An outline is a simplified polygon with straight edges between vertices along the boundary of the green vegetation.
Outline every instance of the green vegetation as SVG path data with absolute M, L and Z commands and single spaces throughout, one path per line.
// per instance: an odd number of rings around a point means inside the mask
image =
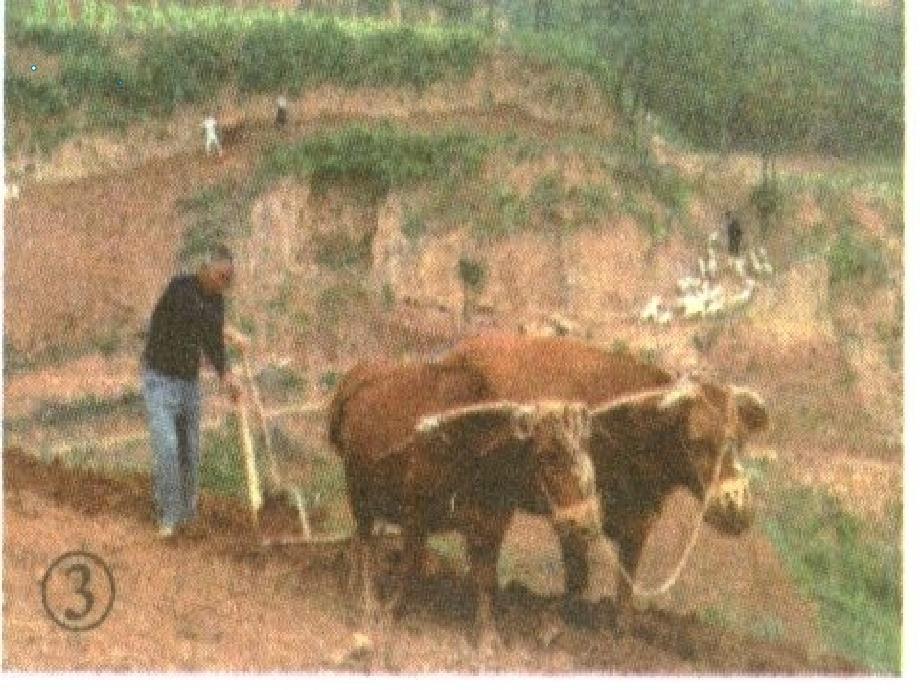
M 353 307 L 357 305 L 366 305 L 368 301 L 368 294 L 362 285 L 348 279 L 343 279 L 321 290 L 317 302 L 317 317 L 326 329 L 335 329 L 342 321 Z
M 772 642 L 781 641 L 785 635 L 783 623 L 773 616 L 750 612 L 736 604 L 728 602 L 704 608 L 699 615 L 701 620 L 711 625 L 738 631 L 746 631 L 755 637 Z
M 122 125 L 133 119 L 166 115 L 183 103 L 198 103 L 213 99 L 221 88 L 235 84 L 242 93 L 299 93 L 307 86 L 328 83 L 346 85 L 410 85 L 421 89 L 436 81 L 469 75 L 480 59 L 483 46 L 482 34 L 473 28 L 451 27 L 398 26 L 379 20 L 354 21 L 303 13 L 283 13 L 267 9 L 231 9 L 218 4 L 202 7 L 183 7 L 171 2 L 161 7 L 130 5 L 125 9 L 99 1 L 79 18 L 49 17 L 46 4 L 39 0 L 33 3 L 23 2 L 8 10 L 6 32 L 11 52 L 40 51 L 55 56 L 60 68 L 54 71 L 40 69 L 24 75 L 8 74 L 6 81 L 8 112 L 13 119 L 45 117 L 85 108 L 86 125 L 111 126 L 114 112 Z
M 228 184 L 217 184 L 181 199 L 177 203 L 177 207 L 189 220 L 178 253 L 178 260 L 187 265 L 205 254 L 207 250 L 219 242 L 228 241 L 228 229 L 241 214 L 234 212 L 235 190 Z
M 129 390 L 111 398 L 101 397 L 91 394 L 69 401 L 42 401 L 38 406 L 34 414 L 35 421 L 44 426 L 51 426 L 77 424 L 93 420 L 103 416 L 119 413 L 141 411 L 143 407 L 143 398 L 139 390 Z
M 347 487 L 343 463 L 338 458 L 321 454 L 313 454 L 310 460 L 310 482 L 302 487 L 309 498 L 311 502 L 322 504 L 338 500 L 346 501 L 347 493 Z
M 888 275 L 884 252 L 878 241 L 860 235 L 847 225 L 839 234 L 826 255 L 830 270 L 830 283 L 833 288 L 852 283 L 864 286 L 874 287 L 883 283 Z
M 358 266 L 365 265 L 370 261 L 372 236 L 368 235 L 362 238 L 355 238 L 343 232 L 333 232 L 315 237 L 314 259 L 320 265 L 333 270 L 340 270 Z
M 222 425 L 216 429 L 203 431 L 200 453 L 199 481 L 202 489 L 243 499 L 246 497 L 246 482 L 244 466 L 240 445 L 238 424 L 234 417 L 227 417 Z
M 469 318 L 473 296 L 481 294 L 485 287 L 487 272 L 485 265 L 479 260 L 463 255 L 457 262 L 456 273 L 462 284 L 464 297 L 463 304 L 463 316 L 465 320 Z
M 776 179 L 772 178 L 764 179 L 750 192 L 750 201 L 756 212 L 762 233 L 767 233 L 778 216 L 781 212 L 784 199 L 780 186 Z
M 644 117 L 653 112 L 691 141 L 704 147 L 754 149 L 768 159 L 783 151 L 808 149 L 839 154 L 899 154 L 903 144 L 903 11 L 897 2 L 890 8 L 875 8 L 866 3 L 813 0 L 791 4 L 782 0 L 670 0 L 662 5 L 633 0 L 611 3 L 577 0 L 571 3 L 548 3 L 542 20 L 538 21 L 522 2 L 508 2 L 519 30 L 515 35 L 515 49 L 535 61 L 588 74 L 632 124 L 636 146 L 644 147 Z
M 424 216 L 414 209 L 410 209 L 406 213 L 401 230 L 404 236 L 411 240 L 417 240 L 425 234 L 426 230 L 426 224 Z
M 287 397 L 294 394 L 302 394 L 306 387 L 306 381 L 302 376 L 287 367 L 280 367 L 270 363 L 256 374 L 257 384 L 264 397 L 272 396 Z
M 387 123 L 373 128 L 353 125 L 341 130 L 308 138 L 293 147 L 278 147 L 268 155 L 263 172 L 267 180 L 287 175 L 295 175 L 321 189 L 330 185 L 347 183 L 362 185 L 375 197 L 386 194 L 390 189 L 408 186 L 431 180 L 458 180 L 477 172 L 488 147 L 484 140 L 469 134 L 459 133 L 424 135 L 399 130 Z
M 453 0 L 401 0 L 403 22 L 396 24 L 389 19 L 390 2 L 362 0 L 346 3 L 310 3 L 311 12 L 290 12 L 171 2 L 122 6 L 87 0 L 79 17 L 69 17 L 46 0 L 15 3 L 8 9 L 6 33 L 11 54 L 37 50 L 55 57 L 56 68 L 23 74 L 7 73 L 6 90 L 11 119 L 50 118 L 79 110 L 89 126 L 121 127 L 133 120 L 170 113 L 178 104 L 208 102 L 225 86 L 235 86 L 240 93 L 296 93 L 318 84 L 426 87 L 434 82 L 468 77 L 490 51 L 512 50 L 529 62 L 555 69 L 546 96 L 576 101 L 584 84 L 570 72 L 583 73 L 631 125 L 636 148 L 647 146 L 648 113 L 695 144 L 711 148 L 757 150 L 767 160 L 784 151 L 808 149 L 837 154 L 899 154 L 903 146 L 904 17 L 901 3 L 878 7 L 870 3 L 811 0 L 790 4 L 785 0 L 670 0 L 658 7 L 639 0 L 574 0 L 564 3 L 507 0 L 460 2 Z M 509 26 L 509 34 L 495 33 L 494 18 Z M 429 23 L 429 10 L 441 19 Z
M 321 387 L 327 392 L 331 392 L 337 385 L 342 375 L 340 372 L 330 370 L 323 373 L 320 377 L 319 382 Z
M 818 204 L 824 207 L 839 207 L 849 200 L 854 192 L 859 192 L 874 202 L 893 207 L 900 207 L 903 202 L 904 180 L 904 169 L 899 161 L 870 159 L 835 170 L 816 173 L 796 173 L 786 172 L 783 176 L 783 186 L 793 191 L 811 192 Z
M 784 483 L 773 473 L 769 473 L 770 488 L 762 527 L 778 550 L 802 592 L 819 604 L 821 624 L 828 644 L 840 653 L 866 666 L 875 673 L 898 673 L 900 666 L 900 647 L 902 599 L 901 503 L 892 506 L 885 523 L 868 522 L 845 510 L 840 501 L 822 490 Z M 769 466 L 760 462 L 758 472 L 767 475 Z

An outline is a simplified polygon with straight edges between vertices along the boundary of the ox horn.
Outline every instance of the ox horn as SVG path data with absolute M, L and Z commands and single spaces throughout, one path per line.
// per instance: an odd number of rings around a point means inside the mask
M 571 403 L 567 405 L 567 420 L 576 438 L 582 439 L 589 438 L 591 433 L 591 420 L 590 413 L 586 405 L 582 403 Z
M 512 432 L 516 438 L 523 440 L 531 437 L 535 430 L 537 422 L 537 411 L 532 405 L 520 405 L 513 407 L 511 414 L 511 424 Z
M 701 394 L 701 387 L 697 382 L 685 379 L 680 381 L 672 388 L 663 395 L 658 405 L 659 410 L 668 410 L 673 409 L 685 403 L 698 399 Z
M 761 431 L 767 428 L 769 424 L 769 417 L 764 400 L 759 394 L 748 388 L 731 386 L 731 393 L 741 419 L 748 431 L 753 432 Z

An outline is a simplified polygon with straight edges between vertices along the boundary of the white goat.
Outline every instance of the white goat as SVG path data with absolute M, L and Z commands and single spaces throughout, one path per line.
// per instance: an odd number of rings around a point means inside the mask
M 705 316 L 711 316 L 719 313 L 724 310 L 726 302 L 724 292 L 715 292 L 705 304 L 704 313 Z
M 656 324 L 661 325 L 668 325 L 673 319 L 673 314 L 669 309 L 665 309 L 660 311 L 656 314 L 655 319 Z
M 641 311 L 640 316 L 640 321 L 651 321 L 656 320 L 657 316 L 662 305 L 662 296 L 656 295 L 649 300 Z
M 707 246 L 707 262 L 706 267 L 709 278 L 713 279 L 716 277 L 718 270 L 718 263 L 712 245 Z
M 765 249 L 762 246 L 757 248 L 757 252 L 759 256 L 762 272 L 766 275 L 773 275 L 773 268 L 768 259 Z
M 685 294 L 692 291 L 699 289 L 702 283 L 699 277 L 693 276 L 689 276 L 679 279 L 678 284 L 680 292 Z
M 741 307 L 746 304 L 752 299 L 756 286 L 756 281 L 751 278 L 747 278 L 745 282 L 745 288 L 740 292 L 734 294 L 729 297 L 726 302 L 726 307 L 733 310 Z
M 698 258 L 698 267 L 701 281 L 706 281 L 709 277 L 707 271 L 707 267 L 705 262 L 702 258 Z
M 740 279 L 744 280 L 747 278 L 746 271 L 746 260 L 744 256 L 732 259 L 733 268 L 736 274 Z
M 691 293 L 680 297 L 676 300 L 677 304 L 683 311 L 684 318 L 690 318 L 701 317 L 705 314 L 707 301 L 705 295 L 701 294 L 695 294 Z
M 755 275 L 761 275 L 763 270 L 761 263 L 754 249 L 753 248 L 749 250 L 750 261 L 752 269 Z

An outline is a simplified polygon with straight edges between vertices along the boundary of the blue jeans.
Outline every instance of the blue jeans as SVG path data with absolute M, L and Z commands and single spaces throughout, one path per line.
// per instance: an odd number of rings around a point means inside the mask
M 197 509 L 200 411 L 200 390 L 197 380 L 189 381 L 167 375 L 145 368 L 143 372 L 143 387 L 154 456 L 152 479 L 157 518 L 161 526 L 173 527 L 195 518 Z

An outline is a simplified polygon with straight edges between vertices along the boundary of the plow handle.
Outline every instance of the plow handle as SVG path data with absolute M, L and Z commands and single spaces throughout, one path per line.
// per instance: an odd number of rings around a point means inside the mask
M 254 525 L 258 526 L 258 517 L 262 504 L 262 497 L 259 478 L 256 465 L 254 449 L 248 422 L 246 406 L 244 396 L 240 395 L 237 399 L 236 403 L 241 447 L 243 454 L 244 463 L 252 521 Z

